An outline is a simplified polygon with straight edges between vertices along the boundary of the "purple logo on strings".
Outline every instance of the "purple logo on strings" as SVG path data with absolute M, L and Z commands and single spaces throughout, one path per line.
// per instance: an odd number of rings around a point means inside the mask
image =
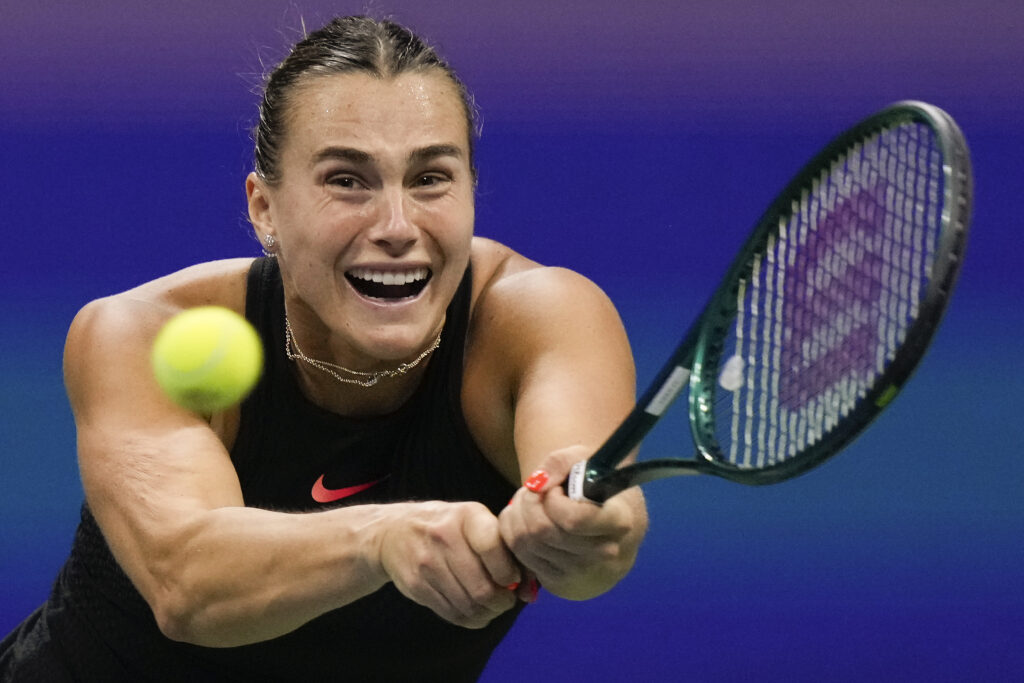
M 884 237 L 885 214 L 883 204 L 886 183 L 880 180 L 873 187 L 860 189 L 850 197 L 839 200 L 832 211 L 818 220 L 817 230 L 808 233 L 786 278 L 787 291 L 783 304 L 783 336 L 779 398 L 781 404 L 795 411 L 847 376 L 862 377 L 874 368 L 879 340 L 880 299 L 883 295 L 881 250 Z M 799 236 L 790 234 L 791 241 Z

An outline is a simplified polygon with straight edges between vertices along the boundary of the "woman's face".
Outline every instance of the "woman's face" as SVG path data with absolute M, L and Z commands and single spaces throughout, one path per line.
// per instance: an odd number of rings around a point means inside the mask
M 441 71 L 429 70 L 382 79 L 359 73 L 313 77 L 292 92 L 280 154 L 280 181 L 272 186 L 251 174 L 247 183 L 251 216 L 259 234 L 274 236 L 285 289 L 289 317 L 303 342 L 329 351 L 337 362 L 362 369 L 408 359 L 430 344 L 443 326 L 445 313 L 469 261 L 474 221 L 474 182 L 469 155 L 469 133 L 462 103 L 454 85 Z

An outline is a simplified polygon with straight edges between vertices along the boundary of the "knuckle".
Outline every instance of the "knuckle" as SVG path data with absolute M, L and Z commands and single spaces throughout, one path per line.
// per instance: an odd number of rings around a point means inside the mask
M 461 536 L 460 526 L 458 521 L 448 516 L 443 516 L 423 525 L 420 531 L 423 541 L 425 552 L 437 552 L 438 549 L 445 550 L 451 547 L 457 538 Z
M 597 560 L 603 562 L 616 562 L 622 557 L 622 550 L 619 544 L 611 542 L 606 542 L 597 546 L 595 554 Z
M 546 538 L 546 534 L 533 533 L 518 534 L 514 537 L 506 540 L 507 546 L 514 556 L 521 558 L 530 556 L 537 547 L 541 547 L 548 544 Z
M 624 536 L 632 530 L 634 523 L 634 518 L 631 513 L 620 513 L 613 515 L 607 520 L 608 532 L 608 536 L 620 537 Z
M 431 580 L 437 573 L 437 562 L 436 555 L 421 550 L 410 553 L 398 567 L 394 577 L 410 586 L 415 586 Z
M 450 531 L 446 524 L 432 524 L 425 531 L 425 537 L 431 546 L 438 546 L 445 547 L 449 545 L 449 541 Z
M 469 518 L 486 516 L 488 517 L 492 516 L 489 509 L 481 503 L 477 501 L 465 501 L 456 504 L 457 508 L 462 515 Z
M 583 512 L 574 510 L 568 514 L 562 522 L 563 529 L 568 533 L 576 535 L 580 533 L 586 529 L 589 520 L 587 515 Z
M 489 582 L 482 581 L 469 590 L 469 595 L 475 606 L 485 609 L 492 605 L 496 604 L 500 601 L 498 592 L 494 585 Z
M 491 617 L 510 608 L 515 602 L 514 594 L 510 591 L 497 585 L 488 578 L 482 576 L 465 587 L 468 603 L 467 607 L 472 614 L 476 616 L 490 615 Z
M 484 534 L 495 533 L 498 526 L 498 518 L 492 514 L 488 508 L 479 502 L 464 502 L 457 505 L 456 512 L 458 523 L 466 534 Z
M 558 528 L 548 516 L 532 518 L 527 527 L 527 533 L 534 538 L 545 539 L 551 538 Z
M 418 544 L 415 547 L 409 550 L 406 556 L 410 565 L 419 572 L 426 570 L 432 567 L 436 560 L 436 554 L 432 552 L 427 546 Z
M 527 539 L 521 535 L 517 534 L 504 539 L 506 545 L 513 554 L 520 554 L 527 548 Z

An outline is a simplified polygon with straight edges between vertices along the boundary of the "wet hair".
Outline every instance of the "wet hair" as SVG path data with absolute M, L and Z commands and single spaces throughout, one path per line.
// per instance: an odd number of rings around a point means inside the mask
M 468 136 L 470 166 L 475 179 L 474 142 L 479 132 L 475 105 L 466 87 L 445 60 L 430 46 L 406 28 L 389 20 L 377 20 L 362 15 L 335 19 L 297 43 L 266 79 L 259 109 L 259 120 L 253 132 L 255 172 L 270 184 L 280 181 L 279 154 L 286 131 L 286 122 L 291 96 L 296 88 L 316 77 L 348 73 L 364 73 L 379 78 L 390 78 L 406 73 L 437 69 L 449 78 L 460 97 L 465 114 Z

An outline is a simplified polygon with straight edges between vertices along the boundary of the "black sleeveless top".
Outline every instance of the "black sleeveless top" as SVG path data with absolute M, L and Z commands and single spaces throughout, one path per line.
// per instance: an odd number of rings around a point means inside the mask
M 492 651 L 511 626 L 523 605 L 500 616 L 483 630 L 464 629 L 450 624 L 401 595 L 391 584 L 343 608 L 329 612 L 276 639 L 233 648 L 208 648 L 170 641 L 159 632 L 150 609 L 115 561 L 87 506 L 83 506 L 82 517 L 69 560 L 61 571 L 49 600 L 0 644 L 0 680 L 209 681 L 472 681 L 479 677 Z M 366 419 L 346 419 L 315 406 L 300 392 L 291 361 L 285 356 L 283 291 L 276 259 L 256 259 L 249 272 L 246 315 L 259 332 L 266 348 L 265 372 L 254 391 L 242 404 L 239 434 L 231 453 L 247 506 L 293 511 L 313 511 L 330 506 L 413 500 L 480 501 L 497 514 L 516 490 L 490 466 L 473 442 L 463 417 L 460 398 L 465 338 L 469 321 L 471 274 L 468 270 L 449 308 L 439 347 L 431 356 L 421 384 L 412 397 L 393 414 Z

